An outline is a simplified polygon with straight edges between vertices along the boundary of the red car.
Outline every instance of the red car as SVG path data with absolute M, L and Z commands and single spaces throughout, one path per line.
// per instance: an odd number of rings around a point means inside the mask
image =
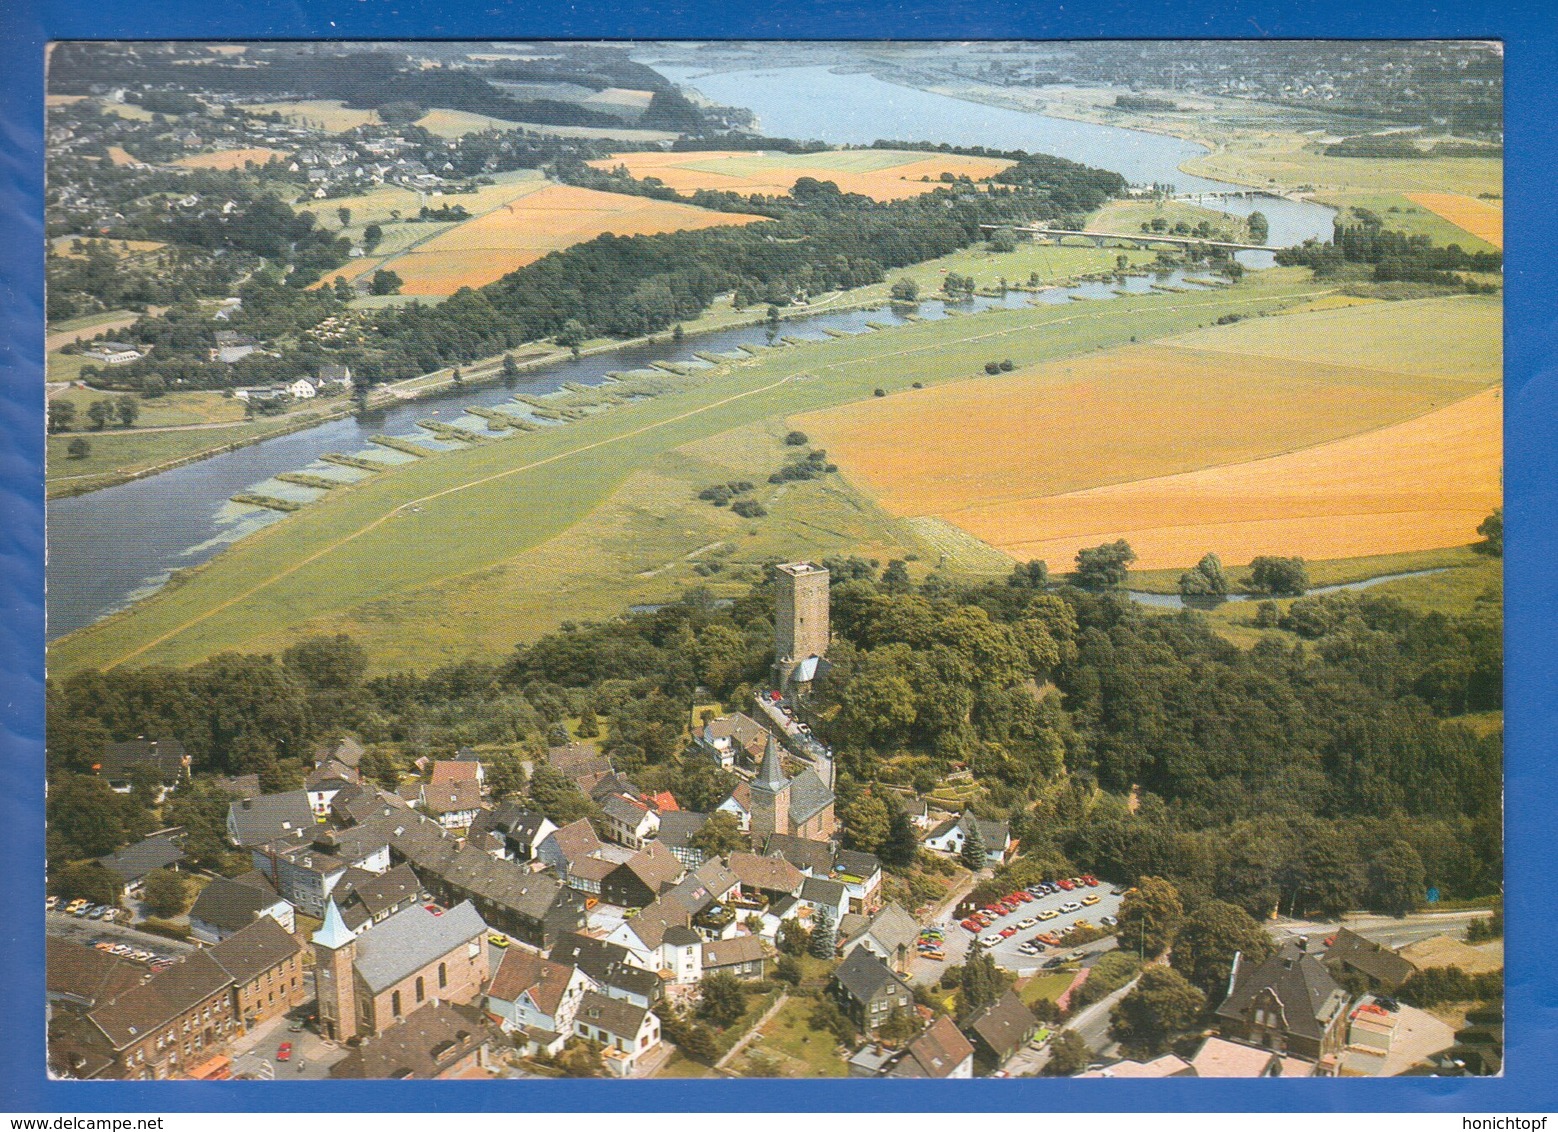
M 292 1054 L 293 1047 L 291 1042 L 282 1042 L 277 1049 L 276 1060 L 282 1062 L 289 1061 Z
M 1008 939 L 1017 934 L 1017 928 L 1009 926 L 1000 930 L 999 935 L 1004 939 Z
M 1061 879 L 1056 882 L 1060 888 L 1066 891 L 1072 891 L 1076 886 L 1070 879 Z
M 444 910 L 435 904 L 429 903 L 424 906 L 426 910 L 435 916 L 441 916 Z
M 1031 901 L 1031 895 L 1025 892 L 1014 892 L 1005 898 L 1006 902 L 1011 903 L 1026 903 Z
M 1060 942 L 1059 937 L 1052 932 L 1047 932 L 1034 937 L 1038 940 L 1050 946 L 1058 946 Z
M 968 919 L 961 922 L 960 926 L 969 932 L 976 933 L 980 930 L 980 926 L 974 919 Z
M 1086 886 L 1091 887 L 1096 887 L 1100 884 L 1097 879 L 1090 875 L 1085 874 L 1081 879 Z

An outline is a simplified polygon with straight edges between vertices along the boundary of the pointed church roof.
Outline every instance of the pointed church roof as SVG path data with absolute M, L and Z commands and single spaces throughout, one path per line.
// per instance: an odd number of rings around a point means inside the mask
M 322 927 L 312 935 L 311 939 L 314 944 L 333 950 L 339 949 L 349 943 L 354 942 L 356 937 L 346 926 L 333 897 L 328 902 Z
M 751 785 L 752 789 L 765 789 L 772 793 L 777 793 L 784 788 L 788 780 L 784 775 L 774 738 L 770 735 L 767 740 L 762 760 L 755 779 Z

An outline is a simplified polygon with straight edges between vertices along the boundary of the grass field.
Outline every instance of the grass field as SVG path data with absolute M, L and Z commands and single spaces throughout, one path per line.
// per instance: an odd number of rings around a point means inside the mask
M 1500 244 L 1482 239 L 1443 216 L 1417 198 L 1425 194 L 1389 193 L 1342 193 L 1325 195 L 1322 202 L 1342 210 L 1354 207 L 1366 209 L 1378 215 L 1386 228 L 1414 235 L 1427 236 L 1437 247 L 1456 243 L 1469 252 L 1496 250 Z M 1492 204 L 1451 194 L 1446 199 L 1466 202 L 1475 207 L 1488 210 L 1496 217 L 1501 217 L 1501 210 Z M 1341 218 L 1344 223 L 1352 219 L 1344 214 Z
M 345 132 L 360 126 L 379 123 L 379 118 L 376 110 L 348 108 L 339 100 L 296 100 L 250 104 L 244 105 L 243 110 L 263 114 L 278 112 L 289 122 L 337 133 Z
M 1193 227 L 1205 221 L 1212 226 L 1214 237 L 1235 242 L 1249 242 L 1249 232 L 1242 219 L 1216 210 L 1181 201 L 1145 201 L 1120 200 L 1109 202 L 1088 217 L 1083 227 L 1088 230 L 1126 234 L 1139 233 L 1142 224 L 1162 219 L 1171 228 L 1181 221 Z
M 71 388 L 52 399 L 66 401 L 76 406 L 78 423 L 85 423 L 87 409 L 91 402 L 107 397 L 115 398 L 132 397 L 138 402 L 140 412 L 135 424 L 139 428 L 219 423 L 245 420 L 243 403 L 218 391 L 195 391 L 171 393 L 147 400 L 136 394 L 106 393 L 90 389 Z
M 1233 564 L 1263 553 L 1342 558 L 1465 544 L 1500 496 L 1500 400 L 1498 390 L 1498 305 L 1456 298 L 1317 311 L 1200 330 L 1150 346 L 1136 346 L 795 417 L 794 422 L 838 459 L 848 476 L 894 515 L 937 518 L 1018 559 L 1043 558 L 1056 572 L 1069 569 L 1077 549 L 1122 537 L 1131 542 L 1144 569 L 1187 566 L 1211 549 Z M 1418 337 L 1431 324 L 1440 335 Z
M 847 1065 L 837 1052 L 837 1040 L 833 1033 L 811 1029 L 808 1019 L 816 1004 L 810 997 L 797 996 L 790 998 L 733 1066 L 740 1072 L 750 1067 L 745 1064 L 750 1053 L 758 1051 L 777 1062 L 773 1069 L 780 1077 L 843 1077 L 847 1075 Z
M 515 122 L 463 111 L 436 108 L 414 123 L 438 137 L 455 138 L 471 133 L 493 130 L 521 130 L 558 136 L 612 139 L 633 142 L 653 142 L 669 140 L 677 135 L 662 131 L 636 129 L 629 126 L 613 127 L 559 126 Z
M 354 268 L 359 275 L 383 266 L 403 278 L 402 294 L 418 296 L 448 296 L 463 286 L 480 287 L 553 251 L 609 233 L 635 235 L 751 223 L 764 218 L 701 209 L 677 203 L 561 185 L 545 185 L 395 254 L 362 261 Z
M 939 187 L 941 174 L 966 175 L 978 181 L 999 172 L 1012 163 L 995 159 L 873 149 L 826 152 L 802 155 L 720 151 L 624 153 L 589 163 L 604 170 L 624 165 L 636 178 L 655 177 L 681 193 L 710 188 L 746 194 L 786 195 L 801 176 L 834 181 L 841 191 L 859 193 L 883 201 L 922 194 Z
M 263 165 L 273 159 L 286 157 L 285 151 L 262 147 L 223 150 L 181 158 L 173 163 L 184 167 L 223 170 L 240 169 L 250 163 Z
M 1412 202 L 1427 209 L 1480 240 L 1500 249 L 1503 245 L 1503 208 L 1488 202 L 1457 194 L 1419 192 L 1407 194 Z
M 749 452 L 720 439 L 752 425 L 782 436 L 784 417 L 868 397 L 877 386 L 903 391 L 915 380 L 930 384 L 973 375 L 990 356 L 1011 356 L 1022 365 L 1188 329 L 1229 312 L 1272 309 L 1321 294 L 1298 270 L 1277 270 L 1215 294 L 1134 296 L 1103 303 L 992 312 L 779 350 L 703 373 L 680 392 L 629 404 L 569 424 L 415 462 L 341 491 L 250 537 L 135 607 L 54 644 L 50 660 L 56 673 L 121 663 L 187 663 L 223 649 L 252 647 L 337 625 L 360 631 L 384 666 L 497 649 L 565 620 L 613 616 L 642 592 L 657 600 L 702 583 L 689 556 L 720 539 L 795 555 L 852 543 L 875 528 L 893 531 L 836 476 L 798 486 L 820 497 L 795 508 L 793 526 L 781 526 L 787 497 L 771 498 L 773 515 L 748 527 L 727 511 L 689 502 L 719 464 L 745 462 Z M 663 498 L 687 500 L 660 512 L 637 477 L 667 476 Z M 841 520 L 818 519 L 824 502 Z

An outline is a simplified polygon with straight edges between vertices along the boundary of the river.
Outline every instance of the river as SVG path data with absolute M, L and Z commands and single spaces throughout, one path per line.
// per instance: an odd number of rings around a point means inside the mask
M 48 636 L 51 641 L 127 606 L 164 584 L 174 571 L 200 564 L 237 539 L 285 516 L 233 503 L 229 497 L 245 490 L 306 503 L 321 496 L 320 490 L 275 481 L 275 474 L 298 470 L 348 481 L 360 474 L 319 460 L 322 453 L 357 454 L 390 464 L 408 458 L 369 442 L 373 435 L 401 436 L 429 447 L 442 447 L 414 422 L 430 417 L 482 433 L 486 421 L 462 414 L 466 406 L 497 407 L 521 416 L 530 412 L 514 395 L 546 395 L 568 382 L 595 384 L 658 361 L 702 366 L 698 353 L 727 354 L 744 345 L 761 346 L 768 336 L 764 327 L 747 327 L 698 336 L 679 344 L 628 346 L 527 372 L 517 385 L 466 389 L 324 424 L 128 483 L 48 503 Z M 1157 134 L 1068 121 L 977 104 L 889 84 L 865 74 L 835 75 L 824 67 L 701 76 L 665 66 L 672 80 L 689 83 L 715 100 L 752 108 L 768 133 L 856 145 L 884 138 L 951 142 L 1052 153 L 1120 172 L 1132 182 L 1174 183 L 1182 191 L 1212 192 L 1238 188 L 1180 173 L 1178 164 L 1203 150 L 1194 143 Z M 1273 246 L 1330 234 L 1332 212 L 1314 204 L 1265 199 L 1226 202 L 1227 212 L 1258 208 L 1269 217 Z M 886 309 L 803 316 L 783 323 L 782 335 L 823 340 L 827 332 L 867 333 L 871 322 L 894 325 L 903 319 Z M 1036 297 L 1013 291 L 1004 300 L 976 299 L 970 310 L 987 306 L 1113 298 L 1115 284 L 1096 283 L 1047 291 Z M 1134 278 L 1119 286 L 1134 293 L 1158 283 L 1191 289 L 1183 271 L 1158 280 Z M 939 301 L 921 303 L 920 317 L 944 317 Z

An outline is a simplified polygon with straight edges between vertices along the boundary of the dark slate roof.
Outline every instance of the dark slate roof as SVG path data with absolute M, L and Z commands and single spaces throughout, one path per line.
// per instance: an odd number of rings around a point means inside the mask
M 1217 1016 L 1247 1022 L 1254 998 L 1268 986 L 1281 1003 L 1287 1032 L 1313 1039 L 1321 1039 L 1327 1026 L 1338 1012 L 1346 1009 L 1349 997 L 1314 956 L 1299 950 L 1296 943 L 1289 943 L 1260 965 L 1240 968 L 1232 990 L 1217 1011 Z
M 1354 968 L 1373 979 L 1394 985 L 1402 982 L 1415 971 L 1412 964 L 1394 952 L 1343 927 L 1338 932 L 1332 946 L 1325 951 L 1324 962 L 1328 967 L 1334 963 Z
M 317 749 L 314 756 L 316 765 L 322 764 L 328 760 L 333 760 L 353 768 L 357 768 L 365 751 L 362 745 L 348 736 L 333 744 L 326 744 Z
M 423 804 L 430 814 L 448 814 L 479 810 L 482 804 L 480 790 L 474 780 L 467 782 L 447 782 L 439 784 L 425 784 L 422 789 Z
M 461 847 L 431 820 L 413 819 L 400 822 L 385 818 L 393 850 L 407 861 L 421 879 L 429 875 L 534 921 L 540 922 L 561 900 L 577 898 L 582 906 L 582 898 L 569 890 L 551 871 L 533 872 L 523 863 L 497 859 L 479 849 L 468 846 Z
M 704 862 L 667 893 L 692 909 L 695 915 L 710 904 L 723 899 L 739 882 L 735 874 L 719 859 L 711 859 Z
M 728 862 L 730 870 L 734 873 L 744 888 L 792 893 L 797 892 L 804 879 L 800 871 L 792 864 L 781 856 L 765 856 L 749 853 L 737 852 L 731 854 Z
M 843 961 L 834 973 L 834 978 L 852 998 L 860 1002 L 868 1002 L 890 983 L 897 983 L 907 988 L 882 959 L 863 948 L 855 948 Z
M 636 828 L 649 810 L 646 806 L 628 799 L 615 792 L 604 797 L 601 801 L 602 809 L 607 816 L 631 828 Z
M 656 837 L 659 842 L 671 848 L 686 848 L 691 840 L 708 820 L 709 815 L 697 812 L 676 810 L 661 812 L 659 817 L 660 823 Z
M 409 866 L 403 864 L 354 885 L 352 891 L 352 899 L 361 904 L 370 915 L 394 906 L 408 897 L 416 898 L 421 888 L 419 880 Z
M 802 871 L 825 877 L 832 871 L 834 849 L 831 843 L 806 839 L 778 833 L 768 835 L 762 851 L 767 856 L 780 856 Z
M 184 852 L 169 835 L 158 835 L 119 849 L 113 854 L 99 859 L 100 863 L 117 874 L 127 883 L 137 881 L 156 870 L 184 861 Z
M 642 910 L 637 916 L 625 921 L 637 937 L 649 948 L 657 948 L 665 941 L 668 931 L 674 927 L 688 927 L 692 912 L 684 903 L 669 897 L 662 897 Z
M 964 1022 L 962 1029 L 974 1031 L 1003 1061 L 1031 1037 L 1037 1026 L 1037 1022 L 1031 1009 L 1012 991 L 1008 990 L 993 1004 L 977 1012 Z
M 770 951 L 761 936 L 747 934 L 703 944 L 702 951 L 702 966 L 706 972 L 713 968 L 767 959 Z
M 361 784 L 345 787 L 331 801 L 332 817 L 347 824 L 362 824 L 374 818 L 397 814 L 404 815 L 411 807 L 395 793 Z
M 612 998 L 595 991 L 586 991 L 581 998 L 576 1021 L 633 1041 L 636 1039 L 648 1010 L 621 999 Z
M 867 852 L 851 850 L 841 848 L 837 852 L 831 870 L 832 876 L 847 875 L 866 880 L 880 871 L 881 866 L 879 858 L 875 855 Z
M 790 781 L 789 812 L 790 820 L 802 824 L 834 802 L 835 797 L 812 768 L 808 767 Z
M 669 849 L 656 841 L 650 841 L 621 866 L 633 874 L 653 893 L 657 895 L 677 881 L 683 875 L 684 867 Z
M 424 1005 L 375 1036 L 363 1038 L 360 1044 L 330 1069 L 330 1077 L 338 1079 L 436 1079 L 483 1045 L 498 1043 L 503 1036 L 477 1009 L 434 1000 Z
M 799 894 L 802 900 L 810 903 L 838 907 L 846 903 L 847 896 L 844 884 L 821 877 L 807 877 L 803 882 Z
M 250 798 L 258 796 L 262 793 L 257 773 L 247 775 L 215 778 L 214 782 L 217 787 L 227 793 L 239 798 Z
M 303 946 L 271 917 L 263 916 L 220 943 L 208 949 L 206 953 L 216 960 L 238 986 L 247 983 L 300 952 Z
M 601 774 L 610 773 L 612 769 L 610 762 L 601 754 L 592 742 L 573 742 L 564 746 L 549 748 L 546 753 L 546 762 L 569 778 L 574 779 L 589 774 Z
M 473 840 L 490 831 L 495 831 L 533 849 L 539 831 L 547 820 L 545 815 L 512 801 L 504 801 L 491 810 L 484 810 L 473 820 L 468 837 Z
M 659 975 L 633 965 L 629 960 L 630 952 L 625 947 L 573 933 L 561 936 L 550 952 L 550 958 L 555 962 L 577 966 L 599 984 L 616 988 L 652 1000 L 660 991 Z
M 900 947 L 913 948 L 919 932 L 919 924 L 910 914 L 895 902 L 889 901 L 870 919 L 860 924 L 856 930 L 845 937 L 841 927 L 840 933 L 848 944 L 868 935 L 880 945 L 893 952 Z
M 547 838 L 553 843 L 565 860 L 572 862 L 603 849 L 603 844 L 586 818 L 581 818 L 559 828 Z
M 298 830 L 313 832 L 316 823 L 306 790 L 296 790 L 235 801 L 229 807 L 230 823 L 241 847 L 250 847 L 266 843 Z
M 267 877 L 257 870 L 252 869 L 231 879 L 236 883 L 256 889 L 265 894 L 272 903 L 280 898 L 278 892 Z
M 170 783 L 184 776 L 185 746 L 179 740 L 167 739 L 146 740 L 142 738 L 123 742 L 106 743 L 96 768 L 103 777 L 114 780 L 129 779 L 132 769 L 142 764 L 156 767 L 163 782 Z
M 189 917 L 212 925 L 226 932 L 236 932 L 251 923 L 260 911 L 276 903 L 280 897 L 252 885 L 218 876 L 200 892 L 189 912 Z

